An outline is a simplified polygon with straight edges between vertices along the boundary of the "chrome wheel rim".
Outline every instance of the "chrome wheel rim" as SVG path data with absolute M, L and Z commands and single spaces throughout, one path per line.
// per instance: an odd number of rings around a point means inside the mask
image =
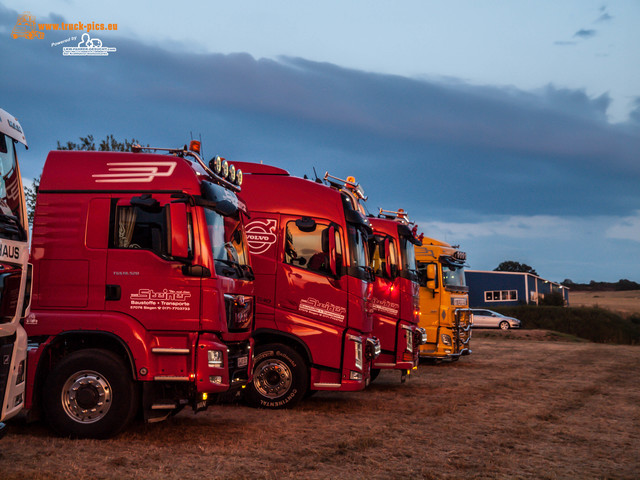
M 86 424 L 94 423 L 105 417 L 111 407 L 112 401 L 112 390 L 110 385 L 106 378 L 97 372 L 89 370 L 84 370 L 75 373 L 67 379 L 62 389 L 61 398 L 63 408 L 68 417 L 79 423 Z
M 268 359 L 258 364 L 254 373 L 253 384 L 258 393 L 264 397 L 272 399 L 279 398 L 288 392 L 293 382 L 292 373 L 287 364 L 277 359 Z

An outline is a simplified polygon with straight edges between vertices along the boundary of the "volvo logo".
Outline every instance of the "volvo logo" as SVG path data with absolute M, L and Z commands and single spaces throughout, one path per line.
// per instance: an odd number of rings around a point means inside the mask
M 249 249 L 252 254 L 263 254 L 276 242 L 277 238 L 275 231 L 278 222 L 274 219 L 261 219 L 251 221 L 246 227 L 246 231 L 247 241 Z

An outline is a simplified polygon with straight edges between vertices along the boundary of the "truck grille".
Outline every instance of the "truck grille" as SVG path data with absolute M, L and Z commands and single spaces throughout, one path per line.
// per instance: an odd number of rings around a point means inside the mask
M 465 309 L 457 309 L 455 312 L 455 341 L 456 351 L 461 352 L 469 349 L 469 344 L 471 337 L 471 310 L 467 308 Z
M 224 295 L 228 332 L 237 332 L 246 331 L 250 329 L 252 325 L 254 314 L 254 298 L 250 296 L 226 294 Z
M 0 338 L 0 402 L 4 402 L 5 389 L 9 380 L 11 363 L 14 344 L 16 340 L 16 336 L 15 334 L 9 337 L 4 337 Z M 2 404 L 0 404 L 0 410 L 2 410 Z
M 245 342 L 241 343 L 233 343 L 228 345 L 229 372 L 230 386 L 240 386 L 248 383 L 249 375 L 249 370 L 248 365 L 251 361 L 251 350 L 249 342 Z M 248 363 L 247 364 L 243 364 L 245 357 Z

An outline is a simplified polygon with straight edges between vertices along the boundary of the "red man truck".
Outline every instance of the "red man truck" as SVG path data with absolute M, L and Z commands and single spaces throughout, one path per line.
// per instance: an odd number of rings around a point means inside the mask
M 247 208 L 237 196 L 242 175 L 217 156 L 207 167 L 198 156 L 199 144 L 194 141 L 189 149 L 164 149 L 168 154 L 133 152 L 88 152 L 50 151 L 40 181 L 33 231 L 32 255 L 34 282 L 32 311 L 25 324 L 29 338 L 26 408 L 41 410 L 52 429 L 64 436 L 106 438 L 123 430 L 141 408 L 146 421 L 159 421 L 189 405 L 196 411 L 204 409 L 213 396 L 247 385 L 252 369 L 253 281 L 242 218 Z
M 403 210 L 389 211 L 380 209 L 379 218 L 370 218 L 374 234 L 371 246 L 372 267 L 376 275 L 373 303 L 374 317 L 374 334 L 380 339 L 382 353 L 374 363 L 374 378 L 382 368 L 401 370 L 403 382 L 412 369 L 417 368 L 419 361 L 419 347 L 426 342 L 426 331 L 417 325 L 420 319 L 419 298 L 419 287 L 414 245 L 421 245 L 410 225 L 407 214 Z
M 371 362 L 379 353 L 379 342 L 372 335 L 372 318 L 369 303 L 372 275 L 368 262 L 367 238 L 371 229 L 367 220 L 344 194 L 323 184 L 292 176 L 286 170 L 261 164 L 239 163 L 246 175 L 243 191 L 251 217 L 246 229 L 256 280 L 255 366 L 253 380 L 245 392 L 250 405 L 270 408 L 292 407 L 308 394 L 319 390 L 354 391 L 363 389 L 369 381 Z

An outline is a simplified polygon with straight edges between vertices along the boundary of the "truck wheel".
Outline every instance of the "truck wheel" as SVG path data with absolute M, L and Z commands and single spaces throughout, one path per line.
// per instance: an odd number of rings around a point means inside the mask
M 55 366 L 45 381 L 43 393 L 43 408 L 48 423 L 52 429 L 61 435 L 78 438 L 107 438 L 115 435 L 125 428 L 136 414 L 138 407 L 138 391 L 131 377 L 131 373 L 115 353 L 105 350 L 96 349 L 77 351 L 64 358 Z
M 308 387 L 308 372 L 306 363 L 300 355 L 293 349 L 284 345 L 276 344 L 257 346 L 254 361 L 253 381 L 249 383 L 246 393 L 246 399 L 250 406 L 275 409 L 292 407 L 305 397 Z
M 499 328 L 503 330 L 507 330 L 511 327 L 509 327 L 509 323 L 507 321 L 503 321 L 499 323 Z

